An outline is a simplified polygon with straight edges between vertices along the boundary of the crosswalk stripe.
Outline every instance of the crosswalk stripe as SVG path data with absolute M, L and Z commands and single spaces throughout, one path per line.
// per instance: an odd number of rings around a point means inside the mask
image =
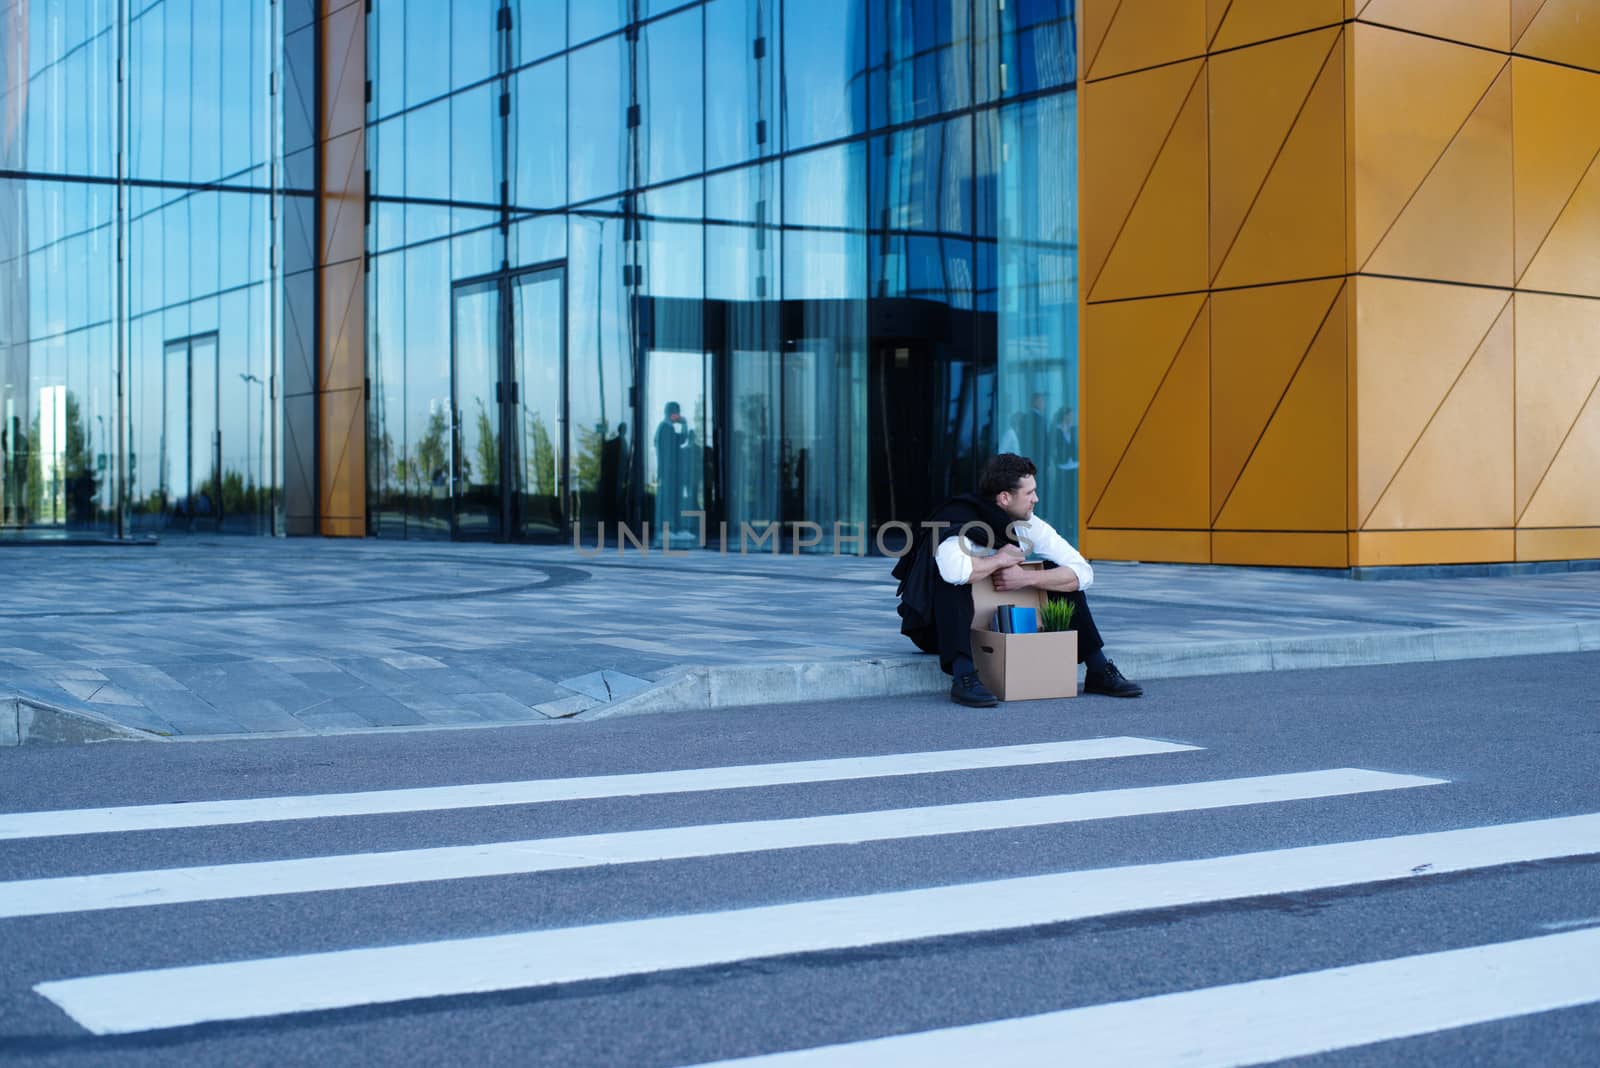
M 508 990 L 722 964 L 789 954 L 840 950 L 987 931 L 1027 928 L 1113 914 L 1438 875 L 1487 867 L 1600 852 L 1600 814 L 1184 861 L 1046 875 L 736 910 L 404 945 L 131 972 L 45 982 L 34 987 L 87 1029 L 98 1034 L 135 1032 L 201 1023 Z
M 1443 780 L 1354 769 L 1331 770 L 983 802 L 598 834 L 475 845 L 0 882 L 0 918 L 483 877 L 981 831 L 1338 796 L 1440 784 Z
M 1587 930 L 1414 956 L 933 1031 L 716 1062 L 700 1068 L 807 1068 L 874 1068 L 887 1064 L 914 1064 L 922 1068 L 965 1068 L 972 1064 L 1001 1062 L 1022 1068 L 1070 1063 L 1077 1068 L 1116 1068 L 1132 1064 L 1157 1068 L 1229 1068 L 1312 1055 L 1592 1003 L 1600 1001 L 1600 930 Z
M 0 840 L 396 813 L 717 790 L 1012 767 L 1193 751 L 1201 747 L 1133 737 L 1113 737 L 1022 745 L 585 777 L 359 792 L 0 814 Z

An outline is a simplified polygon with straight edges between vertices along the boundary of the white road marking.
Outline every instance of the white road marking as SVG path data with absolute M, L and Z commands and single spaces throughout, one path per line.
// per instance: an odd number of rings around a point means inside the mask
M 945 936 L 1024 928 L 1114 914 L 1390 881 L 1426 880 L 1450 872 L 1600 852 L 1600 813 L 1588 815 L 1178 862 L 1093 870 L 736 910 L 491 936 L 122 973 L 46 982 L 34 987 L 92 1033 L 111 1034 L 436 997 L 469 995 L 737 962 L 789 954 L 850 949 Z
M 1201 747 L 1130 737 L 1113 737 L 1038 744 L 572 778 L 375 791 L 0 814 L 0 840 L 363 815 L 385 814 L 743 788 L 1010 767 L 1194 751 Z
M 719 1062 L 701 1068 L 799 1068 L 826 1065 L 830 1068 L 867 1068 L 903 1064 L 927 1068 L 968 1068 L 972 1064 L 1001 1063 L 1018 1068 L 1072 1065 L 1076 1068 L 1118 1068 L 1130 1064 L 1155 1068 L 1230 1068 L 1317 1054 L 1592 1003 L 1600 1000 L 1600 931 L 1585 931 L 1446 951 L 1005 1020 Z
M 851 813 L 814 817 L 727 823 L 425 849 L 0 882 L 0 918 L 28 916 L 471 878 L 982 831 L 1336 796 L 1440 784 L 1442 780 L 1353 769 L 1321 771 L 973 803 Z

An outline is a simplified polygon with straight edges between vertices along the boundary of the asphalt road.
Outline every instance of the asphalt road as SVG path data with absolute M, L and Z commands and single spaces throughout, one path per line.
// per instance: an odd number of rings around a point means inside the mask
M 350 1064 L 685 1065 L 823 1046 L 821 1063 L 1158 1063 L 1158 1054 L 1204 1055 L 1183 1063 L 1252 1063 L 1292 1054 L 1300 1064 L 1600 1064 L 1600 866 L 1600 823 L 1564 821 L 1458 839 L 1381 840 L 1600 813 L 1600 654 L 1157 681 L 1139 702 L 1089 698 L 971 710 L 924 698 L 636 717 L 594 723 L 251 741 L 0 750 L 0 1060 L 34 1064 Z M 564 779 L 553 800 L 449 792 L 392 795 L 389 812 L 335 815 L 265 806 L 221 810 L 189 802 L 360 793 L 350 805 L 375 808 L 369 792 Z M 964 770 L 928 771 L 905 759 L 771 771 L 769 765 L 930 753 L 980 749 Z M 995 749 L 1118 737 L 1139 739 L 1123 757 L 1067 748 L 997 756 Z M 13 814 L 177 804 L 143 813 L 19 819 Z M 1035 1060 L 1017 1028 L 971 1026 L 1028 1017 L 1044 1029 Z M 756 771 L 620 781 L 603 777 L 753 765 Z M 744 846 L 728 823 L 826 818 L 764 827 Z M 1276 851 L 1367 842 L 1335 857 Z M 1506 946 L 1536 954 L 1522 973 L 1499 955 Z M 1089 871 L 1063 882 L 970 884 Z M 861 1042 L 940 1030 L 922 1045 Z M 170 825 L 116 830 L 105 819 L 144 819 Z M 239 870 L 232 865 L 300 858 L 307 864 Z M 915 818 L 850 816 L 925 807 Z M 1125 869 L 1214 858 L 1222 865 Z M 145 872 L 121 882 L 69 877 Z M 513 873 L 464 877 L 484 863 Z

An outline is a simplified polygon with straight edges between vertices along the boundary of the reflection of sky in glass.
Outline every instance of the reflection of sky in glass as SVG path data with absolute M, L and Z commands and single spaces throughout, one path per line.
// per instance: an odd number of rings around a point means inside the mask
M 801 148 L 848 135 L 863 128 L 865 115 L 864 42 L 861 0 L 810 0 L 783 4 L 783 69 L 780 93 L 786 148 Z

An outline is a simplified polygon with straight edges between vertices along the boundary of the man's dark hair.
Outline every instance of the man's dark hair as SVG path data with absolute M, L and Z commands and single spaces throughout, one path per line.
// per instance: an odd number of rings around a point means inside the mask
M 1015 493 L 1023 477 L 1037 476 L 1037 470 L 1033 462 L 1025 457 L 1010 453 L 1002 453 L 993 457 L 986 465 L 981 474 L 978 487 L 979 495 L 986 500 L 992 500 L 1002 492 Z

